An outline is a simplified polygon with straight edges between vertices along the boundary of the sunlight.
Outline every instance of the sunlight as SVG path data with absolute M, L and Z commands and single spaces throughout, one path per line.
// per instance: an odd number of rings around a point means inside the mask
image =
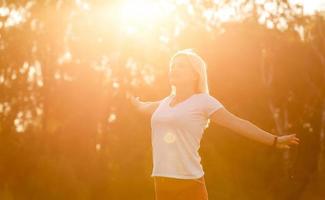
M 0 77 L 0 84 L 1 84 L 5 82 L 5 78 L 3 74 L 1 74 Z
M 111 113 L 108 118 L 107 121 L 108 119 L 108 123 L 113 123 L 116 119 L 117 117 L 115 113 Z
M 0 114 L 1 112 L 3 116 L 4 116 L 9 113 L 10 110 L 11 112 L 11 107 L 9 103 L 10 102 L 2 102 L 4 103 L 0 103 Z
M 164 137 L 164 141 L 167 143 L 174 143 L 176 140 L 176 135 L 170 132 L 167 132 Z
M 21 133 L 25 131 L 26 130 L 28 125 L 32 123 L 33 123 L 32 116 L 31 112 L 29 111 L 24 111 L 26 112 L 20 111 L 17 114 L 15 120 L 14 118 L 14 123 L 16 130 L 17 133 Z
M 143 0 L 139 1 L 132 1 L 131 0 L 124 2 L 120 7 L 120 16 L 121 24 L 123 28 L 128 34 L 132 34 L 138 32 L 140 27 L 144 29 L 152 27 L 152 26 L 159 21 L 160 13 L 160 11 L 157 3 L 152 3 L 154 2 L 146 0 L 148 1 Z
M 321 0 L 289 0 L 290 3 L 295 4 L 299 4 L 303 5 L 304 9 L 304 13 L 308 15 L 311 14 L 316 13 L 314 12 L 319 11 L 323 9 L 324 9 L 324 2 Z
M 72 55 L 70 51 L 68 50 L 65 52 L 64 53 L 61 57 L 59 57 L 57 61 L 59 65 L 60 64 L 61 65 L 67 62 L 70 62 L 72 58 Z
M 101 144 L 96 144 L 96 151 L 99 151 L 101 148 Z
M 230 6 L 226 6 L 218 10 L 216 14 L 218 19 L 222 22 L 225 22 L 230 20 L 236 16 L 236 13 L 235 8 L 234 8 Z
M 0 7 L 0 17 L 1 17 L 6 20 L 0 24 L 0 28 L 2 28 L 2 26 L 7 27 L 12 27 L 21 23 L 25 21 L 26 19 L 26 10 L 23 8 L 18 9 L 12 8 L 11 10 L 7 7 Z
M 86 2 L 80 0 L 76 0 L 75 2 L 77 6 L 79 6 L 80 9 L 85 10 L 85 11 L 90 10 L 90 5 Z

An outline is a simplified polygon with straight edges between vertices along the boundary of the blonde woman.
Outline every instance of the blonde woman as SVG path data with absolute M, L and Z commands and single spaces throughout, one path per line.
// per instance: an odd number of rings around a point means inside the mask
M 152 102 L 146 101 L 140 101 L 138 97 L 131 96 L 131 102 L 139 111 L 151 115 L 151 120 L 153 160 L 153 168 L 151 176 L 154 178 L 155 194 L 155 200 L 208 200 L 208 193 L 205 185 L 204 174 L 199 153 L 200 143 L 204 130 L 208 127 L 210 120 L 215 123 L 233 130 L 244 136 L 262 143 L 281 149 L 290 148 L 290 144 L 299 144 L 299 140 L 295 134 L 287 135 L 278 137 L 259 128 L 247 120 L 242 119 L 236 116 L 227 110 L 220 101 L 209 94 L 206 65 L 203 59 L 196 53 L 189 49 L 177 51 L 170 61 L 169 72 L 169 80 L 171 87 L 171 93 L 167 96 L 159 101 Z

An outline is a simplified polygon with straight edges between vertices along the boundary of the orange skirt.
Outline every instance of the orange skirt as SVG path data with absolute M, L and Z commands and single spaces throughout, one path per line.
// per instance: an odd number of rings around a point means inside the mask
M 196 179 L 183 179 L 164 177 L 155 176 L 154 178 L 155 194 L 155 200 L 208 200 L 208 193 L 206 188 L 204 176 L 200 178 Z

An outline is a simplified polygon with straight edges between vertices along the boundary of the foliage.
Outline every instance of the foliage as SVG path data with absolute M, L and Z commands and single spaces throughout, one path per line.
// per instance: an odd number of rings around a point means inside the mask
M 150 178 L 151 166 L 150 118 L 136 112 L 127 99 L 129 93 L 137 94 L 146 100 L 157 100 L 167 95 L 170 89 L 168 82 L 168 60 L 175 51 L 184 48 L 193 48 L 207 61 L 211 94 L 219 99 L 232 112 L 275 134 L 297 133 L 302 142 L 299 147 L 285 152 L 280 152 L 240 137 L 221 127 L 212 126 L 206 132 L 200 148 L 210 199 L 297 199 L 301 196 L 309 199 L 321 194 L 317 191 L 308 192 L 308 187 L 313 184 L 324 184 L 324 149 L 325 122 L 324 79 L 325 75 L 324 20 L 320 15 L 304 16 L 301 5 L 289 5 L 286 1 L 161 1 L 157 4 L 143 3 L 143 7 L 131 7 L 122 13 L 123 1 L 31 1 L 3 1 L 0 11 L 0 199 L 153 199 L 153 182 Z M 155 15 L 147 9 L 158 9 L 161 14 Z

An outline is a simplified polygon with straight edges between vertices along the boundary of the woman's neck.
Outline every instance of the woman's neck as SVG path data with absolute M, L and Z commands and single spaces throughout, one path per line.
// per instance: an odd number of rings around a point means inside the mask
M 176 91 L 175 98 L 178 102 L 178 100 L 182 100 L 187 98 L 191 96 L 196 93 L 197 93 L 197 92 L 193 90 L 193 89 L 189 87 L 190 88 L 185 88 L 177 89 Z

